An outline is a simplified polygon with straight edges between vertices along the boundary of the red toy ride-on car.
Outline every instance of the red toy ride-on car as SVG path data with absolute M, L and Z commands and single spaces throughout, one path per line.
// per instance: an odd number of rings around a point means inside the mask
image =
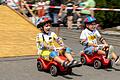
M 61 65 L 61 64 L 53 60 L 48 60 L 50 61 L 43 59 L 45 58 L 39 57 L 37 60 L 37 65 L 38 71 L 50 71 L 50 74 L 53 76 L 57 76 L 57 74 L 62 73 L 71 74 L 72 72 L 72 68 L 66 68 L 62 66 Z M 64 56 L 59 56 L 61 59 L 66 60 L 66 57 Z
M 93 65 L 95 69 L 98 69 L 102 67 L 107 68 L 111 68 L 113 64 L 112 60 L 106 58 L 106 55 L 96 54 L 98 53 L 89 54 L 85 54 L 83 51 L 80 53 L 81 59 L 82 64 L 86 64 Z

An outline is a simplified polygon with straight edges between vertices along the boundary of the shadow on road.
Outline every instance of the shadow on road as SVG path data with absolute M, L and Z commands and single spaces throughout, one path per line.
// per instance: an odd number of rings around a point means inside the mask
M 73 79 L 72 76 L 84 76 L 82 75 L 76 74 L 72 72 L 70 75 L 59 75 L 67 79 Z
M 116 71 L 120 71 L 120 69 L 112 67 L 112 69 L 114 69 Z
M 120 71 L 120 69 L 113 67 L 111 68 L 105 69 L 105 71 L 110 71 L 115 70 L 116 71 Z

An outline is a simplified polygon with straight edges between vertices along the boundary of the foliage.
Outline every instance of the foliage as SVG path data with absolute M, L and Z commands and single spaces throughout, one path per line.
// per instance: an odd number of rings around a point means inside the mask
M 115 27 L 119 25 L 120 25 L 120 12 L 114 11 L 95 11 L 95 16 L 102 26 L 102 28 Z M 96 7 L 99 8 L 107 8 L 116 9 L 120 9 L 120 4 L 119 0 L 95 0 L 96 2 Z

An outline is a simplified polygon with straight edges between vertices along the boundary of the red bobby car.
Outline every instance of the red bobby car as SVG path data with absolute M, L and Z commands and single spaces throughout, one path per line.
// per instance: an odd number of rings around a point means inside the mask
M 113 62 L 111 61 L 113 60 L 107 59 L 105 55 L 101 55 L 101 54 L 94 53 L 90 55 L 91 54 L 86 54 L 82 51 L 80 54 L 81 56 L 81 60 L 82 64 L 93 65 L 95 69 L 98 69 L 102 67 L 107 68 L 112 68 Z
M 37 60 L 37 67 L 38 71 L 50 71 L 50 73 L 52 76 L 56 76 L 61 73 L 70 74 L 72 73 L 72 68 L 66 68 L 62 66 L 61 65 L 61 64 L 53 60 L 47 61 L 49 60 L 46 60 L 41 57 L 40 56 Z M 61 59 L 66 60 L 66 57 L 64 56 L 60 56 Z

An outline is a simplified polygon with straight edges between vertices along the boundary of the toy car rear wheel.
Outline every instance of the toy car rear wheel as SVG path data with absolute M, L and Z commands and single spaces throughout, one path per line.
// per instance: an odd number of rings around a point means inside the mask
M 54 65 L 53 64 L 50 68 L 50 74 L 53 76 L 57 76 L 58 72 L 58 68 Z
M 83 56 L 81 56 L 81 63 L 85 65 L 86 63 L 86 58 Z
M 43 66 L 41 62 L 39 60 L 37 63 L 37 67 L 38 71 L 42 71 L 43 70 Z
M 96 69 L 100 69 L 102 64 L 100 60 L 95 60 L 94 63 L 94 68 Z

